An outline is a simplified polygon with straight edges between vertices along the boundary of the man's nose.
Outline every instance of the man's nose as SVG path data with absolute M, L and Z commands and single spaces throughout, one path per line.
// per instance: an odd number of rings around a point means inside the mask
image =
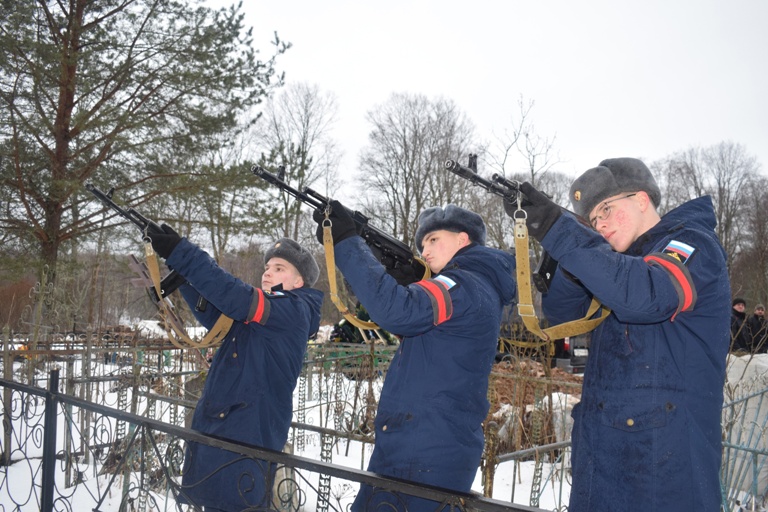
M 595 222 L 595 230 L 602 235 L 605 230 L 606 230 L 608 221 L 607 219 L 597 219 Z

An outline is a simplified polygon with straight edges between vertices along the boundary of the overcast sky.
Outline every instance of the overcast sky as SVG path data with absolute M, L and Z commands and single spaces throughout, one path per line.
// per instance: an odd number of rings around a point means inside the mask
M 485 139 L 510 127 L 520 96 L 535 103 L 530 116 L 540 136 L 554 137 L 561 162 L 555 169 L 575 176 L 608 157 L 633 156 L 651 161 L 693 146 L 709 146 L 726 140 L 741 144 L 760 161 L 764 173 L 768 172 L 768 1 L 764 0 L 520 1 L 499 0 L 437 1 L 244 0 L 247 25 L 254 27 L 254 38 L 263 58 L 271 54 L 269 44 L 274 31 L 294 46 L 279 60 L 278 67 L 289 81 L 313 83 L 337 96 L 339 112 L 334 134 L 344 152 L 341 171 L 354 170 L 370 129 L 365 120 L 366 112 L 387 101 L 393 92 L 423 94 L 432 100 L 441 97 L 453 100 L 475 125 L 477 133 Z M 231 1 L 209 0 L 211 6 L 229 5 Z

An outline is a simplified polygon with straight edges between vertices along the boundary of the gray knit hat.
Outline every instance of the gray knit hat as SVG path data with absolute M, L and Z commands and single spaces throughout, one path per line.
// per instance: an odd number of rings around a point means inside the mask
M 305 286 L 313 286 L 317 281 L 320 273 L 318 265 L 313 255 L 299 244 L 295 241 L 289 238 L 281 238 L 274 243 L 274 245 L 267 250 L 265 256 L 265 263 L 274 257 L 282 258 L 295 266 L 305 282 Z
M 470 240 L 481 245 L 485 245 L 486 237 L 486 228 L 482 217 L 478 214 L 449 203 L 445 208 L 439 207 L 432 207 L 425 210 L 418 217 L 418 227 L 415 234 L 415 239 L 417 247 L 420 253 L 423 249 L 422 239 L 429 233 L 439 230 L 445 230 L 458 233 L 465 232 L 469 235 Z
M 570 189 L 570 200 L 576 214 L 586 219 L 593 209 L 605 199 L 624 192 L 646 191 L 655 206 L 660 205 L 661 195 L 660 190 L 648 167 L 640 160 L 633 158 L 615 158 L 604 160 L 596 167 L 586 171 L 574 181 Z

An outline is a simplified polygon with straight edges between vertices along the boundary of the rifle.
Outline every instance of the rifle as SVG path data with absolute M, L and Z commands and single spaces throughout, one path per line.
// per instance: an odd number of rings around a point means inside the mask
M 513 180 L 509 180 L 498 174 L 494 174 L 491 181 L 481 177 L 477 172 L 477 155 L 470 153 L 468 167 L 466 167 L 453 160 L 447 160 L 444 167 L 457 175 L 486 190 L 510 202 L 517 202 L 518 198 L 521 194 L 520 189 L 520 183 Z
M 137 226 L 145 238 L 147 233 L 163 233 L 162 228 L 156 223 L 148 219 L 136 211 L 132 208 L 124 209 L 111 200 L 115 191 L 113 187 L 106 194 L 89 182 L 84 186 L 103 204 L 113 210 L 119 215 Z M 152 295 L 152 299 L 157 303 L 169 295 L 187 281 L 186 279 L 174 270 L 165 276 L 161 281 L 161 297 L 158 297 L 154 287 L 149 287 L 148 289 Z
M 466 167 L 453 160 L 448 160 L 444 163 L 446 169 L 480 187 L 512 203 L 520 202 L 525 205 L 527 199 L 520 189 L 521 182 L 508 179 L 495 172 L 490 181 L 477 174 L 477 154 L 470 154 L 468 163 Z M 545 250 L 532 276 L 534 284 L 541 293 L 547 292 L 558 263 Z
M 416 257 L 408 246 L 370 224 L 368 217 L 359 212 L 344 207 L 346 211 L 355 222 L 357 231 L 371 249 L 374 255 L 385 267 L 390 274 L 397 279 L 400 284 L 406 285 L 419 280 L 424 276 L 429 276 L 429 272 L 425 262 Z M 294 188 L 284 181 L 285 166 L 279 166 L 277 176 L 258 165 L 254 165 L 251 170 L 256 175 L 314 209 L 323 212 L 330 211 L 330 199 L 307 187 L 302 192 Z

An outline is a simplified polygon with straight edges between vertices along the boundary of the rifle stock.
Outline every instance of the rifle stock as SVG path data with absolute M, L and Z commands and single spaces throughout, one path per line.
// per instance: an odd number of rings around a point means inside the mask
M 408 284 L 420 280 L 424 276 L 429 276 L 429 271 L 424 262 L 415 256 L 410 248 L 405 244 L 370 224 L 368 217 L 359 212 L 344 207 L 357 226 L 357 231 L 371 249 L 374 255 L 386 268 L 389 273 L 398 279 L 401 284 Z M 252 167 L 252 173 L 273 185 L 314 209 L 323 212 L 330 209 L 330 199 L 308 187 L 301 191 L 291 186 L 282 179 L 283 170 L 282 166 L 277 176 L 258 165 Z M 404 273 L 413 276 L 404 278 Z M 410 268 L 414 272 L 406 272 Z

